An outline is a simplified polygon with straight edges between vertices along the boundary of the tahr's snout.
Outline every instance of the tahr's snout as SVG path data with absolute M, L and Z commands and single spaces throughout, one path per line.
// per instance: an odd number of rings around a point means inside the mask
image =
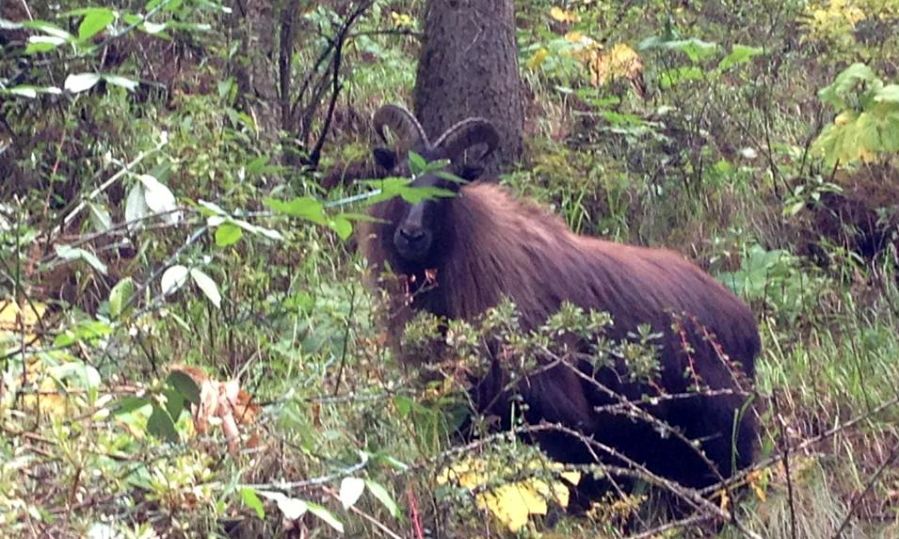
M 394 237 L 394 243 L 398 252 L 402 257 L 412 261 L 421 261 L 426 257 L 430 249 L 432 241 L 432 235 L 429 230 L 420 226 L 406 224 L 397 228 Z

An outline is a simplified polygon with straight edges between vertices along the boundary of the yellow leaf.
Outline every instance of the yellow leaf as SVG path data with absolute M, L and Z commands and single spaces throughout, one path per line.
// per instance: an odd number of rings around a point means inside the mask
M 549 54 L 547 49 L 542 47 L 536 51 L 527 62 L 527 67 L 532 70 L 538 69 L 542 64 Z
M 726 489 L 722 489 L 718 492 L 721 498 L 720 503 L 720 509 L 724 512 L 729 512 L 730 500 Z
M 565 23 L 570 23 L 577 22 L 580 20 L 579 16 L 575 13 L 570 11 L 564 10 L 556 6 L 555 6 L 550 9 L 550 15 L 554 20 Z
M 619 42 L 610 51 L 598 54 L 591 63 L 590 67 L 593 74 L 593 82 L 597 85 L 602 85 L 618 79 L 624 78 L 633 81 L 641 78 L 643 69 L 642 61 L 640 57 L 632 48 L 625 44 Z
M 478 495 L 477 500 L 479 506 L 489 509 L 501 523 L 508 527 L 509 531 L 516 532 L 526 525 L 530 514 L 546 515 L 547 509 L 546 500 L 532 488 L 521 483 L 504 485 L 491 492 L 485 492 Z
M 531 514 L 546 514 L 548 500 L 553 499 L 562 507 L 567 507 L 570 499 L 570 493 L 567 485 L 561 481 L 547 481 L 535 478 L 531 478 L 503 484 L 480 492 L 474 497 L 479 508 L 489 510 L 496 519 L 513 532 L 522 528 Z M 490 483 L 497 484 L 499 478 L 505 475 L 521 477 L 523 470 L 554 471 L 576 486 L 582 476 L 577 471 L 564 471 L 563 464 L 536 458 L 516 466 L 512 469 L 508 468 L 495 470 L 491 469 L 487 460 L 475 457 L 470 457 L 442 470 L 437 479 L 438 484 L 454 483 L 471 490 L 483 489 Z
M 0 339 L 4 340 L 8 337 L 15 336 L 24 331 L 26 341 L 34 340 L 34 336 L 31 331 L 46 311 L 46 305 L 38 302 L 28 302 L 23 306 L 11 301 L 0 302 Z
M 766 493 L 762 485 L 762 473 L 758 470 L 749 473 L 747 478 L 750 485 L 754 493 L 759 501 L 764 502 L 766 501 L 767 497 Z
M 593 39 L 585 35 L 581 32 L 575 31 L 565 33 L 564 38 L 565 40 L 571 43 L 586 46 L 590 45 L 594 43 Z

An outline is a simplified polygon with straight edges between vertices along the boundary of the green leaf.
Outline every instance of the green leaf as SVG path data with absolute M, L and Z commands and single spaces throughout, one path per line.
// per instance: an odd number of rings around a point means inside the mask
M 148 34 L 153 35 L 160 34 L 168 27 L 168 23 L 155 23 L 150 21 L 146 21 L 141 25 L 140 30 Z
M 218 227 L 215 232 L 215 242 L 218 247 L 227 247 L 237 242 L 241 239 L 243 232 L 241 228 L 233 223 L 229 222 L 225 222 Z
M 665 43 L 665 47 L 671 50 L 676 50 L 685 53 L 688 57 L 694 63 L 706 58 L 710 57 L 716 53 L 718 49 L 717 43 L 707 42 L 694 37 L 686 40 L 681 40 L 669 41 Z
M 400 417 L 401 418 L 407 417 L 411 412 L 413 404 L 411 398 L 403 395 L 399 395 L 394 398 L 394 404 L 396 407 Z
M 148 208 L 154 213 L 164 215 L 164 220 L 170 224 L 176 224 L 180 219 L 176 198 L 170 189 L 153 176 L 146 174 L 139 174 L 138 179 L 144 188 L 144 200 Z
M 130 413 L 151 404 L 151 400 L 145 397 L 128 396 L 119 400 L 113 404 L 112 409 L 113 415 L 118 415 Z
M 104 337 L 112 333 L 113 329 L 110 324 L 97 320 L 84 320 L 73 326 L 58 335 L 54 340 L 54 346 L 59 347 L 65 347 L 81 341 L 87 342 L 91 342 Z
M 702 79 L 704 75 L 703 70 L 696 66 L 684 66 L 678 68 L 667 70 L 661 72 L 659 81 L 661 88 L 666 89 L 675 86 L 683 82 L 698 80 Z
M 166 295 L 173 293 L 179 289 L 186 283 L 188 276 L 188 268 L 182 265 L 173 265 L 164 272 L 161 278 L 161 289 L 163 294 Z
M 180 392 L 173 388 L 170 388 L 163 391 L 163 395 L 165 396 L 165 408 L 170 418 L 176 422 L 180 417 L 182 412 L 185 408 L 185 398 Z
M 5 93 L 33 99 L 37 97 L 38 93 L 34 86 L 30 86 L 22 85 L 5 90 L 4 94 Z
M 172 387 L 188 401 L 195 405 L 200 403 L 200 389 L 192 377 L 181 371 L 174 370 L 169 373 L 166 380 L 168 385 Z
M 55 252 L 61 259 L 70 261 L 75 260 L 82 260 L 89 264 L 94 269 L 104 275 L 107 275 L 107 266 L 92 253 L 81 248 L 76 248 L 66 245 L 54 245 Z
M 307 502 L 308 511 L 322 520 L 334 529 L 339 533 L 344 533 L 344 528 L 342 523 L 328 510 L 324 507 L 315 503 Z
M 365 489 L 365 482 L 363 479 L 354 477 L 346 477 L 342 479 L 338 494 L 338 498 L 342 504 L 344 511 L 355 505 L 361 496 Z
M 426 170 L 427 166 L 427 162 L 422 156 L 415 152 L 410 151 L 408 155 L 408 159 L 410 167 L 410 170 L 413 176 L 418 176 Z
M 70 41 L 74 39 L 72 35 L 55 24 L 42 20 L 34 20 L 32 21 L 27 21 L 22 23 L 22 27 L 37 30 L 49 35 L 61 38 L 67 41 Z
M 899 104 L 899 85 L 895 84 L 891 84 L 885 86 L 876 92 L 874 97 L 874 101 L 880 103 Z
M 79 74 L 72 74 L 68 75 L 64 83 L 64 89 L 72 93 L 79 93 L 88 90 L 94 86 L 100 81 L 101 77 L 98 73 L 81 73 Z
M 133 281 L 130 276 L 120 280 L 111 290 L 108 302 L 109 304 L 109 312 L 111 317 L 116 318 L 121 317 L 125 308 L 129 303 L 134 293 L 135 289 Z
M 839 74 L 835 79 L 833 83 L 821 89 L 818 94 L 820 99 L 824 102 L 829 104 L 838 110 L 847 108 L 847 97 L 858 88 L 861 83 L 872 83 L 881 81 L 871 68 L 864 64 L 860 63 L 855 63 L 850 66 Z
M 277 212 L 285 214 L 291 217 L 304 219 L 322 225 L 327 225 L 327 221 L 322 204 L 319 200 L 307 196 L 305 197 L 298 197 L 288 202 L 283 201 L 272 198 L 267 198 L 263 201 L 267 206 Z
M 25 50 L 25 54 L 34 54 L 47 52 L 56 48 L 60 45 L 67 42 L 66 40 L 60 37 L 54 36 L 30 36 L 28 40 L 28 44 Z
M 754 57 L 763 54 L 764 50 L 760 47 L 752 47 L 741 45 L 734 45 L 730 53 L 719 62 L 718 70 L 723 72 L 734 66 L 745 63 Z
M 88 207 L 90 212 L 91 220 L 95 230 L 98 232 L 106 232 L 110 230 L 113 225 L 111 216 L 107 208 L 102 204 L 95 202 L 89 202 Z
M 116 75 L 110 74 L 104 74 L 102 77 L 106 82 L 112 85 L 121 87 L 125 88 L 129 91 L 134 91 L 138 86 L 138 82 L 134 80 L 124 77 Z
M 78 30 L 78 39 L 81 41 L 86 41 L 90 39 L 100 32 L 106 29 L 115 19 L 115 14 L 111 9 L 105 8 L 88 8 L 85 13 Z
M 337 216 L 329 222 L 329 227 L 337 233 L 341 240 L 347 240 L 351 236 L 353 228 L 352 224 L 349 220 L 342 216 Z
M 385 507 L 393 518 L 399 518 L 399 510 L 395 501 L 388 491 L 380 484 L 371 480 L 366 480 L 365 483 L 370 493 L 385 506 Z
M 257 491 L 259 495 L 268 499 L 275 501 L 278 508 L 287 520 L 296 520 L 303 516 L 309 508 L 307 502 L 296 498 L 291 498 L 280 492 L 268 491 Z
M 127 196 L 125 206 L 125 219 L 129 229 L 136 229 L 143 226 L 143 220 L 150 212 L 145 200 L 143 183 L 135 182 Z
M 265 517 L 264 505 L 254 489 L 248 487 L 244 487 L 239 490 L 241 499 L 243 503 L 254 511 L 259 519 L 264 519 Z
M 190 270 L 190 276 L 204 294 L 217 308 L 221 308 L 221 296 L 217 285 L 213 279 L 199 269 L 194 268 Z
M 180 440 L 173 421 L 167 412 L 162 408 L 154 403 L 152 412 L 148 420 L 147 427 L 147 431 L 152 435 L 171 443 L 176 443 Z

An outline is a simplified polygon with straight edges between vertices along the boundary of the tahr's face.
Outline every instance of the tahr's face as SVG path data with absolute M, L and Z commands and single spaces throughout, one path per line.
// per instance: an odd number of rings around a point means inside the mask
M 452 197 L 439 196 L 412 204 L 398 199 L 393 202 L 399 205 L 401 210 L 397 212 L 400 217 L 396 220 L 392 240 L 395 251 L 402 260 L 416 266 L 420 265 L 427 266 L 435 262 L 435 255 L 442 232 L 446 211 L 452 200 Z M 457 194 L 461 186 L 459 182 L 446 179 L 432 172 L 419 175 L 410 185 L 414 188 L 437 188 Z M 389 171 L 404 174 L 406 167 L 400 164 L 394 152 L 381 148 L 375 148 L 374 156 L 379 165 Z M 483 170 L 481 166 L 471 165 L 457 167 L 451 165 L 447 172 L 451 171 L 462 179 L 468 181 L 476 179 Z M 422 154 L 427 161 L 434 161 L 444 157 L 438 154 L 430 155 Z
M 398 255 L 409 262 L 418 263 L 423 263 L 428 260 L 433 248 L 438 226 L 441 221 L 441 214 L 449 201 L 443 199 L 431 199 L 412 204 L 402 202 L 404 211 L 401 219 L 397 222 L 393 238 L 394 246 Z M 445 181 L 429 174 L 418 178 L 412 183 L 412 187 L 443 187 Z

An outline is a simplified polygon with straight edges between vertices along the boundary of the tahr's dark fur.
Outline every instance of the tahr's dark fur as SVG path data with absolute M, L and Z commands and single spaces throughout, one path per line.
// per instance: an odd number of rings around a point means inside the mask
M 518 200 L 503 187 L 475 181 L 462 187 L 454 198 L 429 201 L 423 210 L 396 198 L 373 206 L 371 214 L 384 222 L 365 224 L 361 241 L 363 252 L 378 273 L 387 267 L 422 284 L 436 275 L 436 282 L 415 294 L 405 313 L 394 313 L 391 332 L 399 332 L 413 310 L 421 309 L 452 319 L 474 319 L 507 297 L 517 305 L 524 330 L 537 328 L 566 301 L 585 309 L 608 311 L 615 321 L 609 337 L 625 340 L 641 324 L 650 324 L 655 332 L 663 333 L 659 376 L 650 383 L 632 381 L 623 362 L 595 371 L 585 360 L 573 368 L 562 364 L 526 378 L 516 387 L 528 405 L 528 422 L 555 421 L 594 438 L 663 477 L 693 488 L 709 486 L 751 463 L 757 435 L 756 414 L 746 404 L 751 396 L 760 339 L 752 311 L 727 289 L 685 258 L 671 251 L 618 244 L 572 233 L 562 220 L 530 202 Z M 642 396 L 685 394 L 698 382 L 706 391 L 684 398 L 666 399 L 640 406 L 690 439 L 703 441 L 700 446 L 717 472 L 677 435 L 661 436 L 655 424 L 596 408 L 620 403 L 590 380 L 638 404 Z M 502 390 L 509 378 L 496 358 L 490 372 L 472 391 L 483 410 L 508 418 L 509 396 Z M 557 432 L 538 435 L 538 443 L 555 459 L 575 463 L 591 463 L 598 452 L 575 438 Z M 416 226 L 428 228 L 428 248 L 411 256 L 407 237 L 418 237 L 417 231 L 405 231 L 414 213 Z M 604 462 L 621 465 L 616 459 L 600 454 Z M 415 182 L 433 182 L 434 178 L 422 177 Z

